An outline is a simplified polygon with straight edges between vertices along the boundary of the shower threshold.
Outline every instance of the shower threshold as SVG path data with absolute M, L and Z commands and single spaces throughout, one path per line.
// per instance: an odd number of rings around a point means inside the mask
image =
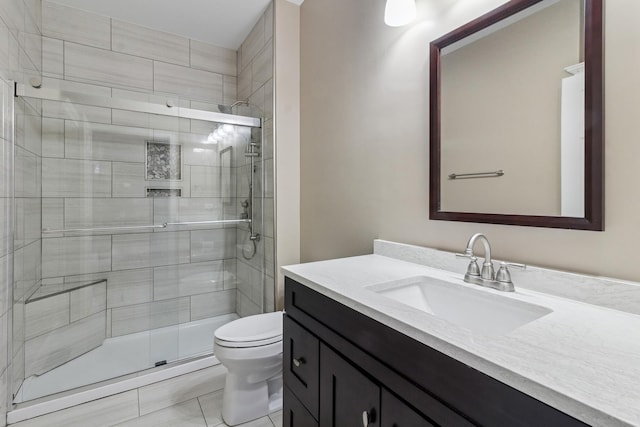
M 101 346 L 39 376 L 31 376 L 24 381 L 14 399 L 16 404 L 32 400 L 124 376 L 176 361 L 212 354 L 215 329 L 239 317 L 234 313 L 206 319 L 194 321 L 175 326 L 167 327 L 106 339 Z

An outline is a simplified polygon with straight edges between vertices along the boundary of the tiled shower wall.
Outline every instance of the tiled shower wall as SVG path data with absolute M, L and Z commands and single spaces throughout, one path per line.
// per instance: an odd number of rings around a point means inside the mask
M 170 222 L 236 218 L 236 203 L 227 200 L 234 192 L 234 188 L 221 188 L 220 179 L 223 174 L 232 177 L 233 169 L 220 166 L 218 148 L 202 143 L 213 129 L 211 123 L 109 109 L 43 101 L 43 228 L 56 229 L 146 225 Z M 235 254 L 235 228 L 197 228 L 176 227 L 163 230 L 134 232 L 43 234 L 43 286 L 65 288 L 106 278 L 107 336 L 117 336 L 209 317 L 236 311 Z M 236 100 L 236 51 L 149 29 L 45 1 L 43 5 L 43 87 L 56 88 L 89 94 L 164 103 L 169 99 L 180 106 L 217 111 L 217 104 L 229 104 Z M 182 144 L 182 174 L 179 180 L 146 180 L 145 143 L 150 140 Z M 181 198 L 146 198 L 147 187 L 181 190 Z M 42 311 L 41 321 L 49 314 Z
M 22 309 L 25 295 L 39 285 L 41 279 L 40 236 L 39 231 L 40 213 L 41 134 L 40 103 L 15 99 L 15 112 L 12 108 L 11 87 L 8 81 L 26 82 L 31 77 L 41 77 L 41 9 L 39 0 L 8 0 L 0 2 L 0 115 L 2 119 L 0 126 L 0 236 L 0 425 L 5 425 L 5 417 L 11 393 L 17 389 L 22 378 L 24 345 L 23 338 Z M 9 340 L 12 324 L 16 331 L 11 342 Z M 15 169 L 15 192 L 12 180 Z M 14 210 L 15 214 L 15 227 L 12 231 Z M 15 165 L 13 160 L 15 151 Z
M 250 104 L 261 109 L 264 119 L 263 125 L 264 137 L 260 151 L 262 156 L 255 162 L 257 166 L 254 176 L 254 194 L 264 196 L 261 202 L 259 197 L 255 199 L 254 211 L 256 223 L 260 223 L 262 213 L 264 213 L 263 228 L 254 230 L 261 234 L 257 255 L 248 261 L 242 254 L 242 245 L 248 245 L 246 227 L 238 227 L 237 274 L 237 295 L 238 313 L 242 316 L 259 313 L 263 303 L 265 311 L 274 311 L 274 271 L 275 267 L 274 250 L 274 192 L 273 178 L 274 174 L 273 117 L 273 4 L 271 4 L 256 24 L 241 46 L 238 52 L 238 99 L 249 100 Z M 248 196 L 249 158 L 238 164 L 238 197 L 242 199 Z M 262 285 L 264 279 L 264 291 Z

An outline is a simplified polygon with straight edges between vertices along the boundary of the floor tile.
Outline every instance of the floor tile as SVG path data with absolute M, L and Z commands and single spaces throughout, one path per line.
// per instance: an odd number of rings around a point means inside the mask
M 223 390 L 221 390 L 211 393 L 198 397 L 198 399 L 208 427 L 218 426 L 223 424 L 222 415 L 222 406 Z
M 197 399 L 193 399 L 183 403 L 169 407 L 117 425 L 122 427 L 207 427 L 204 417 Z

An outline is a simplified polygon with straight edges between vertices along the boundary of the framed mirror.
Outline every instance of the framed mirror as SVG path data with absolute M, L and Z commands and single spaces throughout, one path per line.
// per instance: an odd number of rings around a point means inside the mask
M 603 0 L 514 0 L 432 42 L 430 48 L 430 219 L 588 230 L 603 230 L 604 219 L 603 204 Z

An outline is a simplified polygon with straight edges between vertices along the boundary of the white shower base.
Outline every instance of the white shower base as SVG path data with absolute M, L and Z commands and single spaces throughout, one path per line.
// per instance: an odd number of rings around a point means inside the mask
M 213 354 L 214 331 L 219 327 L 239 317 L 234 313 L 191 322 L 172 327 L 168 327 L 106 339 L 101 346 L 44 374 L 27 378 L 23 383 L 13 402 L 19 403 L 119 377 L 152 368 L 158 362 L 165 361 L 169 363 L 188 358 Z

